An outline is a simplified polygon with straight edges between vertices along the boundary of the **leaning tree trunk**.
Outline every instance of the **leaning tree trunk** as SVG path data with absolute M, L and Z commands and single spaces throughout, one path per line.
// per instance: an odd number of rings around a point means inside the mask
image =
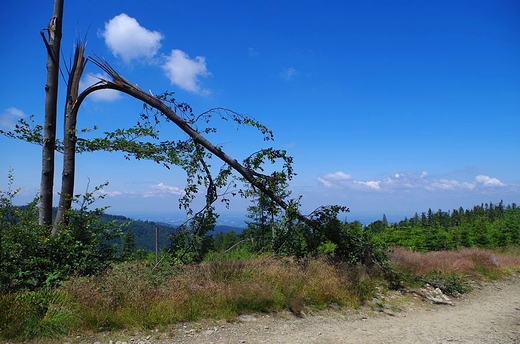
M 72 200 L 74 193 L 76 141 L 77 141 L 76 131 L 77 115 L 77 111 L 72 111 L 77 100 L 79 91 L 79 83 L 85 67 L 86 61 L 84 56 L 85 46 L 84 42 L 79 41 L 76 47 L 73 65 L 70 71 L 67 89 L 67 96 L 64 120 L 64 133 L 63 164 L 61 189 L 58 208 L 51 234 L 55 237 L 61 227 L 67 225 L 69 219 L 66 212 L 71 209 Z
M 85 90 L 79 95 L 73 110 L 76 114 L 82 102 L 90 93 L 100 90 L 109 89 L 119 91 L 144 102 L 158 110 L 162 113 L 188 135 L 197 143 L 216 156 L 240 174 L 246 180 L 265 194 L 278 205 L 285 210 L 289 209 L 289 204 L 256 178 L 254 172 L 245 167 L 226 153 L 220 148 L 214 145 L 198 132 L 194 129 L 182 118 L 178 115 L 168 106 L 159 99 L 143 91 L 130 83 L 118 74 L 108 63 L 94 59 L 89 59 L 95 64 L 112 77 L 113 81 L 103 80 Z M 297 212 L 297 217 L 305 222 L 310 223 L 309 219 Z
M 42 145 L 42 167 L 40 191 L 39 222 L 42 225 L 50 225 L 52 221 L 53 186 L 54 182 L 54 161 L 56 134 L 57 101 L 58 93 L 59 70 L 60 48 L 62 33 L 62 21 L 64 0 L 55 0 L 54 5 L 53 16 L 46 30 L 48 31 L 48 40 L 41 31 L 47 50 L 47 76 L 45 88 L 45 111 L 44 134 Z

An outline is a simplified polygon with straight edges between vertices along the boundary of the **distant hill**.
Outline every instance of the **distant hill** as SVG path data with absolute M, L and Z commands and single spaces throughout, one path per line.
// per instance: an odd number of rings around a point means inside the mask
M 152 252 L 155 251 L 155 245 L 156 227 L 158 231 L 159 249 L 168 248 L 170 245 L 170 236 L 174 233 L 177 228 L 166 224 L 161 224 L 150 221 L 135 220 L 119 215 L 103 214 L 101 218 L 103 222 L 110 222 L 112 221 L 118 224 L 127 223 L 129 224 L 123 228 L 123 232 L 132 231 L 135 236 L 136 248 Z
M 245 228 L 241 228 L 227 225 L 216 225 L 214 231 L 211 232 L 212 235 L 215 235 L 221 233 L 226 233 L 230 232 L 241 233 L 244 229 Z
M 158 233 L 159 249 L 166 249 L 170 247 L 170 237 L 179 227 L 170 225 L 166 223 L 149 221 L 135 220 L 120 215 L 102 214 L 102 222 L 108 222 L 113 221 L 118 224 L 129 223 L 123 230 L 124 233 L 128 231 L 134 232 L 137 249 L 143 249 L 151 252 L 155 251 L 155 232 L 157 227 Z M 217 225 L 213 231 L 208 234 L 214 235 L 221 233 L 225 233 L 233 231 L 236 233 L 242 232 L 243 228 L 224 225 Z

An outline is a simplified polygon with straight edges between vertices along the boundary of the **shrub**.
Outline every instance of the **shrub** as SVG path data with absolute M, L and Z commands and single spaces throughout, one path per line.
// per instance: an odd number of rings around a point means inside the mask
M 75 202 L 79 207 L 68 212 L 70 223 L 59 231 L 58 235 L 52 236 L 48 227 L 39 225 L 37 215 L 37 199 L 23 207 L 14 207 L 12 202 L 16 192 L 9 190 L 5 192 L 0 190 L 0 292 L 12 292 L 26 290 L 35 290 L 57 286 L 71 276 L 81 276 L 95 274 L 103 270 L 116 260 L 116 247 L 109 244 L 111 240 L 119 236 L 121 232 L 121 228 L 113 223 L 102 223 L 99 218 L 105 209 L 88 210 L 95 200 L 94 193 L 89 193 L 75 198 Z M 95 192 L 101 188 L 97 187 Z

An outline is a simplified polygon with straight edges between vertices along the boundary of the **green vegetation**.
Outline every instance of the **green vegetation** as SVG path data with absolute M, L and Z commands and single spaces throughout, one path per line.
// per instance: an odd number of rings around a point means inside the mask
M 398 246 L 407 247 L 419 251 L 433 251 L 459 249 L 465 247 L 473 247 L 497 249 L 506 247 L 520 245 L 520 209 L 515 203 L 505 206 L 502 201 L 496 205 L 492 203 L 475 206 L 471 209 L 465 209 L 461 208 L 446 212 L 441 210 L 433 213 L 431 209 L 420 215 L 416 214 L 410 219 L 405 219 L 394 224 L 388 224 L 384 218 L 369 225 L 366 229 L 373 237 L 375 241 L 391 246 Z
M 30 291 L 57 286 L 63 281 L 72 276 L 91 275 L 101 272 L 117 260 L 117 250 L 115 245 L 110 245 L 111 241 L 120 236 L 121 227 L 112 223 L 102 223 L 99 218 L 104 209 L 88 210 L 95 200 L 94 193 L 99 191 L 100 187 L 96 187 L 94 191 L 75 198 L 77 209 L 69 211 L 70 223 L 60 231 L 59 235 L 53 237 L 47 227 L 38 225 L 36 205 L 36 200 L 22 208 L 12 206 L 12 200 L 19 190 L 12 190 L 13 176 L 9 173 L 9 191 L 0 193 L 0 292 L 9 293 L 19 291 Z
M 519 209 L 514 205 L 477 207 L 458 216 L 455 228 L 466 228 L 453 237 L 454 228 L 438 226 L 454 222 L 442 222 L 441 211 L 426 218 L 424 222 L 406 219 L 396 224 L 377 221 L 364 228 L 359 222 L 345 223 L 318 212 L 309 218 L 321 223 L 321 230 L 313 235 L 306 231 L 301 223 L 293 222 L 283 212 L 276 216 L 252 217 L 248 228 L 240 233 L 226 232 L 211 235 L 215 222 L 194 237 L 192 228 L 179 229 L 182 239 L 174 235 L 168 250 L 162 250 L 160 264 L 156 265 L 151 252 L 136 248 L 141 233 L 128 230 L 127 218 L 102 216 L 104 209 L 88 210 L 95 200 L 94 192 L 75 197 L 76 209 L 69 213 L 70 223 L 54 237 L 46 227 L 37 224 L 36 201 L 24 207 L 14 207 L 11 202 L 19 190 L 12 190 L 13 176 L 9 173 L 9 190 L 0 193 L 1 230 L 0 235 L 0 339 L 52 338 L 71 333 L 106 330 L 163 328 L 173 323 L 210 318 L 233 320 L 237 315 L 253 312 L 271 312 L 290 310 L 296 314 L 327 308 L 332 304 L 356 308 L 382 291 L 394 288 L 418 287 L 428 283 L 451 295 L 471 291 L 466 279 L 495 279 L 520 268 L 520 254 L 514 238 L 519 238 Z M 441 240 L 432 240 L 431 228 L 446 228 Z M 255 219 L 269 219 L 267 230 L 255 223 Z M 506 235 L 497 235 L 497 229 L 506 225 Z M 462 237 L 474 246 L 462 249 Z M 511 244 L 497 251 L 499 241 Z M 414 233 L 413 240 L 405 235 L 405 228 Z

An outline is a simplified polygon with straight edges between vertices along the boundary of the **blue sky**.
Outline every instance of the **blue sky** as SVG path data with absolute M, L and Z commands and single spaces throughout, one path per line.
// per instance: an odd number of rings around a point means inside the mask
M 286 149 L 295 160 L 296 177 L 291 184 L 292 196 L 302 195 L 303 211 L 309 212 L 319 205 L 342 204 L 351 208 L 349 219 L 386 216 L 396 220 L 430 208 L 448 210 L 490 202 L 520 203 L 520 4 L 516 1 L 170 1 L 65 1 L 62 57 L 69 63 L 76 40 L 87 36 L 87 53 L 105 58 L 124 78 L 155 94 L 173 90 L 178 100 L 190 103 L 197 114 L 213 107 L 226 107 L 251 116 L 275 131 L 274 148 Z M 39 123 L 43 118 L 46 51 L 39 33 L 52 16 L 52 1 L 5 1 L 0 17 L 0 39 L 4 47 L 0 67 L 0 128 L 10 129 L 18 118 L 33 115 Z M 185 182 L 182 170 L 167 170 L 151 162 L 126 161 L 120 154 L 94 153 L 78 156 L 77 191 L 108 181 L 105 204 L 112 206 L 109 212 L 135 217 L 177 213 L 177 200 Z M 21 187 L 18 203 L 27 202 L 39 192 L 41 148 L 0 136 L 0 172 L 5 176 L 13 167 L 16 187 Z M 142 104 L 118 94 L 98 93 L 83 104 L 78 117 L 78 127 L 99 126 L 99 132 L 135 125 Z M 218 123 L 220 134 L 211 138 L 239 161 L 266 145 L 258 133 Z M 175 127 L 161 127 L 164 140 L 183 137 Z M 247 202 L 236 198 L 227 214 L 243 213 Z M 82 84 L 87 85 L 101 71 L 89 64 Z M 62 80 L 58 116 L 62 122 L 65 86 Z M 59 187 L 61 156 L 57 155 L 56 191 Z M 0 188 L 6 189 L 7 177 L 0 180 Z

